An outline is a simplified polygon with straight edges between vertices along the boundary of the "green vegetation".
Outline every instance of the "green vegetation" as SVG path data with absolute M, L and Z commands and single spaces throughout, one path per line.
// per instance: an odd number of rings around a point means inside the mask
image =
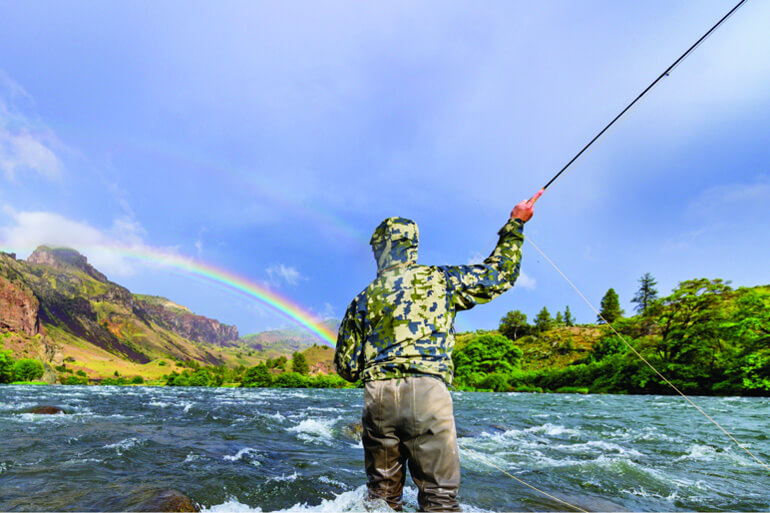
M 15 381 L 33 381 L 43 376 L 44 368 L 41 362 L 28 358 L 24 358 L 16 361 L 13 365 L 13 373 Z
M 612 325 L 622 338 L 607 325 L 589 325 L 578 328 L 553 326 L 550 330 L 517 324 L 517 333 L 531 332 L 514 340 L 505 337 L 516 315 L 507 314 L 501 321 L 501 334 L 475 334 L 468 337 L 460 336 L 453 357 L 456 369 L 456 386 L 464 390 L 586 392 L 611 393 L 671 394 L 675 392 L 628 347 L 628 343 L 683 392 L 690 394 L 716 395 L 733 394 L 770 396 L 770 287 L 741 288 L 734 290 L 723 280 L 696 279 L 684 281 L 668 296 L 658 299 L 654 280 L 648 272 L 640 281 L 640 292 L 636 294 L 639 315 L 623 319 L 617 296 L 611 288 L 604 297 L 602 307 L 614 320 Z M 538 316 L 540 326 L 545 325 L 548 317 L 545 307 Z
M 11 383 L 13 380 L 13 370 L 14 362 L 11 351 L 7 350 L 0 350 L 0 383 Z
M 625 312 L 620 308 L 619 297 L 613 288 L 610 287 L 601 301 L 601 307 L 600 314 L 597 318 L 597 322 L 601 323 L 606 322 L 611 323 L 622 316 Z
M 43 376 L 44 370 L 43 364 L 37 360 L 25 358 L 14 361 L 11 350 L 0 350 L 0 384 L 47 384 L 36 380 Z
M 292 372 L 302 375 L 309 375 L 309 366 L 307 361 L 305 357 L 302 353 L 298 352 L 294 352 L 292 356 Z

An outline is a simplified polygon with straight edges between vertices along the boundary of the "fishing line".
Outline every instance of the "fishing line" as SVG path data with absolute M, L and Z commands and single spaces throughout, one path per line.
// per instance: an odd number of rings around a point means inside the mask
M 531 238 L 527 237 L 528 242 L 541 254 L 568 283 L 584 301 L 597 315 L 597 316 L 607 324 L 616 336 L 620 338 L 627 347 L 651 369 L 667 384 L 691 405 L 694 407 L 758 463 L 770 472 L 770 467 L 751 452 L 745 445 L 741 443 L 731 434 L 686 395 L 682 392 L 660 372 L 643 356 L 608 322 L 588 299 L 546 254 L 533 242 Z
M 458 445 L 468 452 L 470 454 L 490 466 L 498 470 L 524 485 L 558 502 L 568 506 L 576 510 L 585 513 L 589 512 L 577 506 L 571 504 L 548 493 L 528 483 L 508 472 L 499 466 L 495 464 L 483 456 L 470 449 L 466 446 L 458 441 Z
M 744 4 L 747 0 L 741 0 L 705 33 L 650 84 L 600 131 L 539 190 L 529 201 L 532 206 L 543 194 L 547 188 L 560 179 L 571 166 L 575 162 L 591 148 L 594 143 L 604 134 L 638 102 L 644 96 L 666 77 L 685 59 L 697 48 L 720 26 Z M 667 384 L 712 423 L 763 467 L 770 472 L 770 468 L 715 420 L 664 376 L 625 339 L 600 313 L 578 288 L 574 284 L 538 246 L 534 244 L 530 237 L 526 237 L 527 241 L 547 260 L 589 306 L 611 329 L 635 355 L 639 358 Z M 506 471 L 495 464 L 463 446 L 469 453 L 524 485 L 535 490 L 548 497 L 579 511 L 586 511 L 551 495 L 527 483 Z

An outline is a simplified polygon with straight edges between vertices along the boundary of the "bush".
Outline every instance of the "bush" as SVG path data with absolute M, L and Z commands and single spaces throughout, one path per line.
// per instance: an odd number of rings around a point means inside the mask
M 126 379 L 122 377 L 116 378 L 109 377 L 104 379 L 100 382 L 100 385 L 106 385 L 104 386 L 114 385 L 112 386 L 119 385 L 125 385 L 126 383 Z
M 501 373 L 492 373 L 483 378 L 478 384 L 479 388 L 487 389 L 496 392 L 506 392 L 511 390 L 508 384 L 507 377 Z
M 13 368 L 14 380 L 19 381 L 32 381 L 43 376 L 44 370 L 42 363 L 36 360 L 24 358 L 19 360 L 14 363 Z
M 65 385 L 87 385 L 88 381 L 86 377 L 71 375 L 73 376 L 68 376 L 64 382 L 62 383 Z
M 248 369 L 244 374 L 241 380 L 241 387 L 270 387 L 273 381 L 272 375 L 270 373 L 266 364 L 265 363 L 261 363 Z
M 311 378 L 310 385 L 315 388 L 350 388 L 354 386 L 336 374 L 319 374 Z
M 136 376 L 132 378 L 130 382 L 132 384 L 143 384 L 145 381 L 143 377 L 141 376 Z
M 463 348 L 453 353 L 453 358 L 457 376 L 468 376 L 475 373 L 511 372 L 517 367 L 523 353 L 511 340 L 501 335 L 492 335 L 484 334 L 473 339 Z
M 0 383 L 9 383 L 13 381 L 13 375 L 14 361 L 11 355 L 11 351 L 0 350 Z
M 308 385 L 308 381 L 305 377 L 298 373 L 294 372 L 281 373 L 283 374 L 278 375 L 274 382 L 274 386 L 281 388 L 306 388 Z
M 305 357 L 302 353 L 298 352 L 294 352 L 292 358 L 292 371 L 304 375 L 309 375 L 309 366 L 307 361 Z
M 588 394 L 590 389 L 582 387 L 565 386 L 560 388 L 555 391 L 558 393 L 562 393 L 583 394 Z
M 78 376 L 85 377 L 88 375 L 81 369 L 82 370 L 78 370 L 76 373 Z
M 210 386 L 211 382 L 211 376 L 209 372 L 205 369 L 201 369 L 194 372 L 190 377 L 188 382 L 189 386 L 202 386 L 206 387 Z

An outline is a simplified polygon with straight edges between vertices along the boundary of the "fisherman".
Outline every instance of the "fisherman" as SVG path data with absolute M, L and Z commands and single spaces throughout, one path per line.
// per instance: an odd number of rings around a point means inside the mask
M 424 511 L 460 511 L 457 499 L 460 481 L 459 458 L 451 397 L 447 388 L 453 377 L 454 320 L 457 312 L 491 300 L 512 287 L 519 273 L 524 224 L 531 218 L 537 196 L 517 204 L 499 233 L 497 246 L 483 264 L 455 266 L 426 266 L 417 264 L 418 228 L 413 221 L 399 217 L 386 218 L 376 229 L 370 241 L 378 267 L 377 278 L 350 303 L 339 330 L 335 356 L 335 368 L 342 377 L 350 381 L 362 379 L 365 384 L 362 430 L 369 499 L 384 499 L 394 510 L 401 510 L 406 463 L 417 487 L 419 508 Z

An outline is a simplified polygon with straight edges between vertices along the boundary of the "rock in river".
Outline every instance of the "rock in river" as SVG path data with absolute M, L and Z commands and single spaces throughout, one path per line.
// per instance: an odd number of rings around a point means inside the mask
M 147 512 L 198 512 L 200 510 L 192 500 L 182 493 L 176 490 L 158 490 L 152 491 L 148 490 L 141 494 L 146 496 L 142 501 L 131 509 L 132 511 Z
M 29 413 L 38 414 L 67 414 L 64 410 L 56 406 L 48 405 L 41 405 L 33 407 L 29 411 Z

